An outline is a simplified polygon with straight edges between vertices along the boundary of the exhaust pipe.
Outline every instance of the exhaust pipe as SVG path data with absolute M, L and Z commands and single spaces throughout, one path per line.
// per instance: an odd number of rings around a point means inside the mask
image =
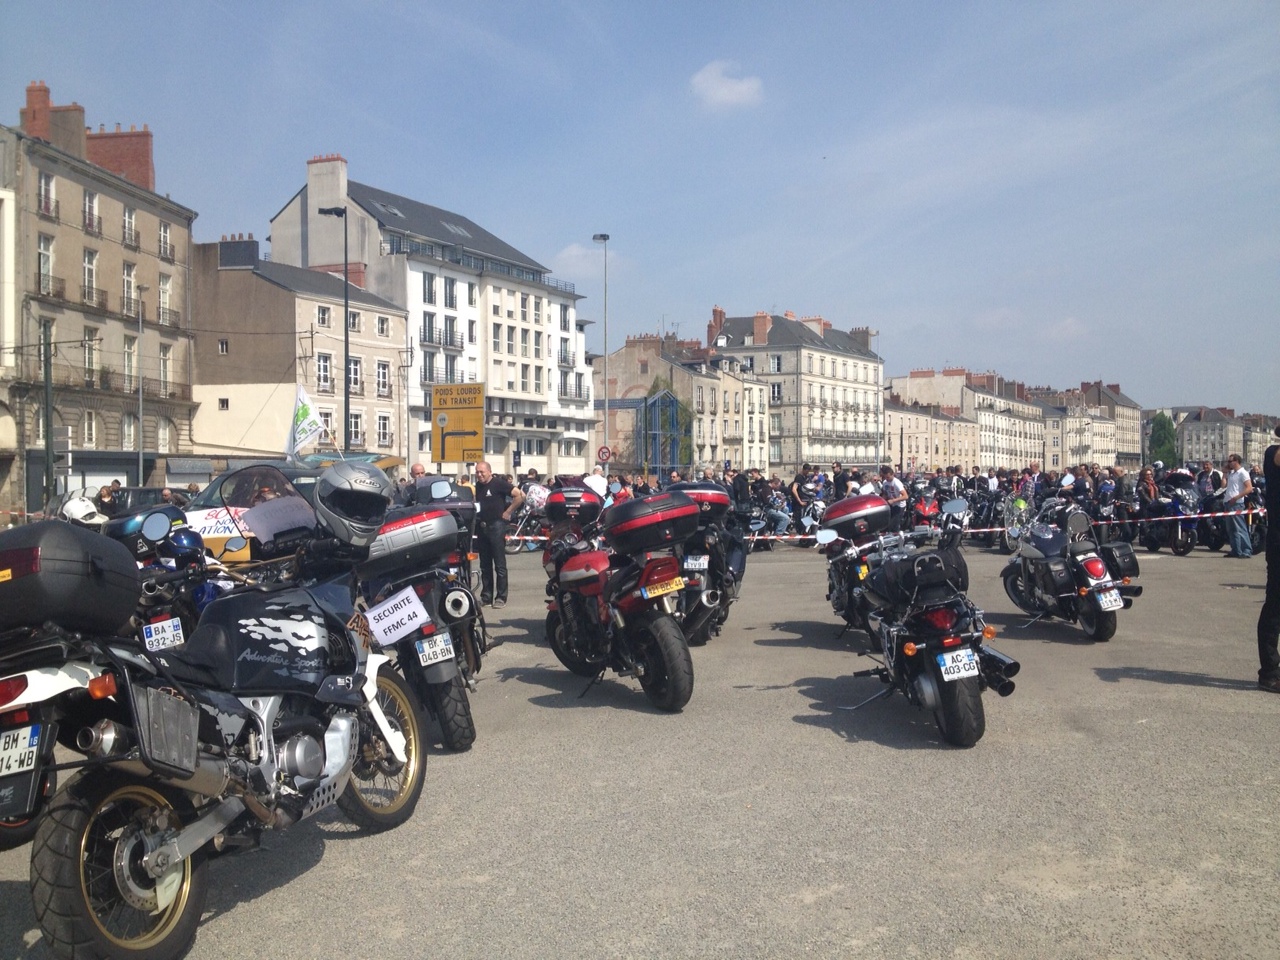
M 701 593 L 699 601 L 709 607 L 719 607 L 721 600 L 721 593 L 717 590 L 706 590 Z
M 93 726 L 82 728 L 76 735 L 76 745 L 79 750 L 87 755 L 97 758 L 102 758 L 125 753 L 134 746 L 133 732 L 110 719 L 103 719 Z
M 1001 697 L 1006 697 L 1012 694 L 1016 686 L 1014 682 L 1006 677 L 993 678 L 988 673 L 984 677 L 987 682 L 989 688 L 993 690 Z
M 1011 679 L 1019 673 L 1020 669 L 1019 662 L 993 648 L 985 646 L 979 651 L 979 659 L 981 668 L 984 674 L 988 674 L 993 677 L 1000 677 Z
M 466 590 L 454 589 L 445 593 L 441 603 L 444 614 L 452 620 L 459 620 L 469 616 L 473 613 L 471 597 Z
M 165 777 L 166 781 L 180 789 L 208 797 L 217 797 L 226 792 L 233 782 L 230 764 L 219 758 L 203 753 L 197 759 L 195 771 L 190 778 Z M 155 777 L 158 775 L 139 760 L 130 760 L 112 765 L 112 767 L 144 777 Z

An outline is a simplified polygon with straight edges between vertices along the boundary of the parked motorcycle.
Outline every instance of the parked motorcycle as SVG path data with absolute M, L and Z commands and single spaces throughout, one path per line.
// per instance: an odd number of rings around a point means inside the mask
M 411 816 L 425 781 L 424 717 L 413 690 L 390 667 L 365 619 L 357 615 L 352 567 L 376 534 L 391 490 L 386 477 L 365 464 L 332 466 L 317 482 L 314 508 L 281 477 L 280 497 L 247 511 L 244 518 L 264 545 L 300 552 L 295 582 L 238 587 L 206 604 L 190 636 L 178 617 L 140 624 L 136 616 L 143 595 L 208 575 L 199 561 L 172 571 L 139 571 L 131 551 L 112 539 L 54 520 L 0 532 L 0 691 L 0 815 L 31 812 L 58 744 L 83 758 L 70 765 L 79 771 L 49 801 L 32 843 L 31 889 L 35 915 L 50 951 L 65 957 L 179 957 L 196 936 L 207 889 L 207 858 L 256 844 L 265 830 L 285 828 L 336 803 L 352 821 L 371 831 L 395 827 Z M 157 544 L 169 534 L 170 521 L 158 513 L 144 522 L 140 535 Z
M 857 707 L 899 691 L 914 705 L 931 712 L 943 740 L 957 747 L 972 747 L 985 733 L 985 713 L 981 693 L 990 687 L 1003 697 L 1012 694 L 1020 664 L 986 644 L 995 636 L 995 628 L 985 623 L 983 612 L 967 598 L 968 570 L 959 548 L 960 528 L 943 532 L 931 528 L 878 536 L 862 544 L 850 542 L 841 551 L 841 560 L 865 560 L 871 570 L 863 581 L 868 609 L 867 624 L 883 657 L 878 667 L 854 672 L 853 677 L 878 677 L 887 688 Z M 829 545 L 842 538 L 833 528 L 819 531 L 818 542 Z M 924 545 L 940 537 L 936 550 Z
M 684 493 L 669 491 L 612 505 L 598 524 L 603 500 L 590 490 L 554 490 L 547 500 L 547 516 L 554 526 L 543 560 L 548 576 L 547 640 L 563 665 L 578 676 L 598 678 L 610 667 L 622 676 L 637 676 L 647 697 L 659 709 L 677 713 L 688 703 L 693 691 L 693 667 L 686 638 L 674 616 L 685 581 L 673 551 L 697 531 L 699 506 Z M 593 548 L 592 538 L 598 531 L 613 553 Z
M 714 482 L 682 482 L 671 485 L 667 490 L 678 491 L 693 500 L 699 507 L 697 530 L 681 545 L 679 552 L 686 585 L 680 592 L 676 614 L 690 647 L 705 645 L 713 634 L 718 634 L 740 592 L 746 566 L 746 545 L 734 513 L 729 492 Z
M 1017 549 L 1018 543 L 1016 531 L 1020 533 L 1031 520 L 1033 513 L 1032 505 L 1014 491 L 1003 495 L 999 512 L 1001 527 L 998 537 L 1000 549 L 1007 554 L 1011 554 Z
M 1134 599 L 1142 594 L 1142 587 L 1130 582 L 1139 575 L 1139 565 L 1131 545 L 1121 540 L 1100 544 L 1095 540 L 1089 516 L 1077 505 L 1059 498 L 1046 499 L 1040 510 L 1021 537 L 1016 555 L 1011 557 L 1002 574 L 1003 587 L 1011 601 L 1037 619 L 1051 617 L 1079 624 L 1087 637 L 1098 642 L 1109 641 L 1117 631 L 1117 610 L 1130 608 Z
M 1176 556 L 1184 556 L 1190 553 L 1196 545 L 1200 496 L 1196 488 L 1194 479 L 1188 471 L 1171 471 L 1161 482 L 1160 491 L 1161 495 L 1156 502 L 1160 505 L 1161 518 L 1147 518 L 1140 536 L 1141 543 L 1149 552 L 1157 552 L 1164 546 L 1168 546 Z
M 1219 552 L 1228 542 L 1225 517 L 1203 516 L 1198 519 L 1196 534 L 1197 542 L 1204 545 L 1211 552 Z M 1199 506 L 1199 513 L 1206 514 L 1224 512 L 1225 491 L 1221 489 L 1202 497 Z

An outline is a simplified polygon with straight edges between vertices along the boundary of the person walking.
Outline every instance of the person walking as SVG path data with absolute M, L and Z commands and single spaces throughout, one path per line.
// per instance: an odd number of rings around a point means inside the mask
M 505 550 L 505 536 L 507 523 L 524 502 L 524 495 L 507 480 L 493 475 L 489 462 L 481 461 L 475 467 L 475 493 L 478 510 L 477 522 L 482 586 L 480 602 L 498 608 L 505 606 L 508 596 L 508 574 Z
M 1264 491 L 1268 521 L 1265 551 L 1267 574 L 1264 601 L 1257 625 L 1257 635 L 1260 664 L 1258 681 L 1260 689 L 1280 694 L 1280 579 L 1280 526 L 1275 522 L 1280 513 L 1280 443 L 1275 443 L 1266 449 L 1263 465 Z M 1275 437 L 1280 441 L 1280 424 L 1274 430 Z
M 1227 461 L 1227 474 L 1223 509 L 1229 511 L 1241 511 L 1246 507 L 1245 498 L 1254 490 L 1248 473 L 1242 466 L 1240 455 L 1232 454 Z M 1230 550 L 1229 557 L 1246 559 L 1252 557 L 1252 544 L 1243 513 L 1236 513 L 1225 518 Z

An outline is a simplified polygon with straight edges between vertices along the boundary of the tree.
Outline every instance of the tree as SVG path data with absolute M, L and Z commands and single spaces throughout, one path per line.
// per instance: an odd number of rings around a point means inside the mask
M 1172 467 L 1177 461 L 1177 431 L 1172 419 L 1162 412 L 1155 414 L 1151 421 L 1151 430 L 1148 443 L 1147 462 L 1152 463 L 1158 460 Z

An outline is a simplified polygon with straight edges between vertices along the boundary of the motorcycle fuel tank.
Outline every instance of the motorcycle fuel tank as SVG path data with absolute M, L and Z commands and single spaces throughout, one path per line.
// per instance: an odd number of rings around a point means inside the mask
M 559 581 L 562 586 L 572 588 L 585 595 L 592 596 L 600 594 L 609 565 L 609 554 L 603 551 L 586 551 L 572 556 L 565 561 L 559 573 Z

